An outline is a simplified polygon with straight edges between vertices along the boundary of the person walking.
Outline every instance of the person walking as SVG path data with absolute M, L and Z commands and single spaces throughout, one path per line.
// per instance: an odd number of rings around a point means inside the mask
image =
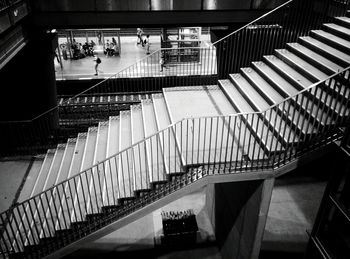
M 98 74 L 98 67 L 101 62 L 101 59 L 96 55 L 94 56 L 95 68 L 95 76 L 99 75 Z

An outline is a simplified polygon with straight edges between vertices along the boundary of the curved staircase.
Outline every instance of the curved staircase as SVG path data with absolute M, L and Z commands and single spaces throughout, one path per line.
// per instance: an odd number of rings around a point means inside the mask
M 241 68 L 240 73 L 232 74 L 226 80 L 219 80 L 217 85 L 165 88 L 162 94 L 153 94 L 151 98 L 141 100 L 141 104 L 132 105 L 130 110 L 120 112 L 120 116 L 113 116 L 62 144 L 48 150 L 32 191 L 31 196 L 0 216 L 3 228 L 0 242 L 2 255 L 6 258 L 32 258 L 61 255 L 61 251 L 84 239 L 89 240 L 100 231 L 107 233 L 115 228 L 108 228 L 116 222 L 131 218 L 140 217 L 149 211 L 148 206 L 176 192 L 180 192 L 191 183 L 199 182 L 209 175 L 224 174 L 234 174 L 240 172 L 258 172 L 264 169 L 272 170 L 288 163 L 309 151 L 342 137 L 343 128 L 349 124 L 350 98 L 349 68 L 350 64 L 350 18 L 338 17 L 331 23 L 324 24 L 323 29 L 311 31 L 310 36 L 300 37 L 298 42 L 288 43 L 285 49 L 276 49 L 274 55 L 265 55 L 262 61 L 252 62 L 250 67 Z

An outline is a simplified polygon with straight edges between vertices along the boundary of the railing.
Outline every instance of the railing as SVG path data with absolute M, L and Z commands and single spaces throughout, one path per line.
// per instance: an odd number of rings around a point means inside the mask
M 258 60 L 264 55 L 271 54 L 274 48 L 283 47 L 286 42 L 296 40 L 298 36 L 307 34 L 309 30 L 319 28 L 322 22 L 329 21 L 332 16 L 343 15 L 350 1 L 320 0 L 290 0 L 261 17 L 214 43 L 211 47 L 173 49 L 169 48 L 161 49 L 156 51 L 109 78 L 89 88 L 74 96 L 61 106 L 56 106 L 32 120 L 12 122 L 0 122 L 1 131 L 4 132 L 0 152 L 1 156 L 39 153 L 61 141 L 65 141 L 69 137 L 73 137 L 80 131 L 86 130 L 88 126 L 96 125 L 97 120 L 106 119 L 111 115 L 117 115 L 118 111 L 114 109 L 96 109 L 85 122 L 83 128 L 69 113 L 73 103 L 80 97 L 97 94 L 133 93 L 158 92 L 165 87 L 192 85 L 204 85 L 217 84 L 217 78 L 227 78 L 229 73 L 237 72 L 240 67 L 248 66 L 250 62 Z M 162 55 L 168 61 L 172 58 L 183 59 L 188 53 L 191 58 L 188 62 L 173 63 L 168 62 L 162 72 L 159 61 Z M 76 125 L 68 130 L 59 126 L 59 120 L 62 116 L 71 117 L 71 121 L 65 121 L 66 124 Z
M 209 174 L 226 174 L 239 172 L 258 171 L 262 169 L 275 169 L 296 159 L 302 155 L 343 137 L 343 129 L 350 121 L 350 82 L 349 78 L 350 66 L 347 69 L 313 85 L 262 112 L 233 114 L 234 115 L 191 118 L 186 118 L 129 147 L 74 176 L 18 204 L 0 215 L 0 223 L 3 228 L 0 244 L 1 251 L 5 256 L 15 252 L 34 251 L 40 255 L 47 254 L 76 240 L 163 197 L 172 192 Z M 134 198 L 135 193 L 152 189 L 144 195 Z M 158 188 L 151 189 L 153 184 L 158 184 Z M 272 141 L 272 136 L 276 137 L 277 141 Z

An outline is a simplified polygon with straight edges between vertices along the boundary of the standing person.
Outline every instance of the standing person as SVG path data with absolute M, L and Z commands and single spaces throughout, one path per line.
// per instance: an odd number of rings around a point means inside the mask
M 145 41 L 144 41 L 146 48 L 146 53 L 147 55 L 150 54 L 150 48 L 149 35 L 147 35 Z
M 94 56 L 95 68 L 95 76 L 99 75 L 98 74 L 98 67 L 101 62 L 101 59 L 96 55 Z

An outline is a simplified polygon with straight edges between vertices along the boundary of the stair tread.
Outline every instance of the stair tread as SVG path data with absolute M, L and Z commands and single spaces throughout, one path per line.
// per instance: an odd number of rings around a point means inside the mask
M 265 148 L 268 152 L 275 151 L 279 151 L 283 149 L 281 144 L 273 134 L 273 133 L 264 123 L 260 116 L 257 113 L 252 120 L 252 118 L 247 118 L 248 123 L 251 127 L 251 129 L 258 137 Z M 257 97 L 258 95 L 246 79 L 239 74 L 231 74 L 230 77 L 234 83 L 232 87 L 237 88 L 232 91 L 234 95 L 235 100 L 240 99 L 246 99 L 239 90 L 240 89 L 248 99 L 250 99 L 253 103 L 257 105 L 258 111 L 262 111 L 266 110 L 271 106 L 265 102 L 267 101 L 262 100 L 260 94 L 258 99 Z M 265 106 L 260 106 L 256 103 L 261 102 L 261 101 L 265 103 Z M 236 107 L 240 110 L 239 105 Z M 246 101 L 249 105 L 251 104 Z
M 245 76 L 249 78 L 268 98 L 271 101 L 276 104 L 282 102 L 284 98 L 267 82 L 253 69 L 251 68 L 241 68 L 241 70 Z
M 75 175 L 80 172 L 82 161 L 84 153 L 87 136 L 87 133 L 79 133 L 78 136 L 76 144 L 74 150 L 74 152 L 68 175 L 68 177 L 74 176 Z
M 300 53 L 301 53 L 309 58 L 313 59 L 313 60 L 330 70 L 334 73 L 336 73 L 343 69 L 343 67 L 339 66 L 339 65 L 309 49 L 302 45 L 298 43 L 287 43 L 287 44 L 291 49 Z M 318 79 L 322 80 L 326 78 L 328 76 L 326 75 L 320 71 L 322 73 L 317 73 L 318 77 Z
M 299 88 L 299 90 L 301 90 L 310 86 L 314 83 L 298 72 L 286 63 L 277 57 L 273 55 L 267 55 L 269 56 L 264 56 L 264 58 L 269 64 L 273 65 L 274 69 L 278 69 L 280 71 L 292 81 L 293 81 L 295 87 Z
M 164 173 L 165 171 L 163 158 L 162 151 L 160 143 L 158 136 L 154 136 L 146 140 L 146 146 L 148 155 L 150 178 L 150 182 L 155 182 L 162 181 L 166 180 L 166 176 Z M 153 101 L 149 100 L 141 102 L 142 108 L 142 112 L 145 137 L 149 137 L 157 132 L 157 127 L 154 108 L 153 105 Z
M 348 17 L 343 16 L 341 17 L 335 17 L 336 20 L 339 20 L 348 24 L 349 24 L 350 27 L 350 18 Z
M 259 70 L 267 76 L 275 86 L 279 88 L 286 96 L 293 96 L 297 94 L 298 90 L 293 86 L 284 78 L 270 67 L 266 64 L 263 62 L 252 62 L 255 68 Z M 304 134 L 307 134 L 312 133 L 312 130 L 305 122 L 302 129 L 301 126 L 298 122 L 297 118 L 293 118 L 293 120 L 292 121 L 292 116 L 296 108 L 290 106 L 289 111 L 290 109 L 289 114 L 287 114 L 288 119 L 293 122 L 294 125 L 301 129 Z M 279 105 L 278 108 L 281 112 L 286 113 L 286 111 L 283 111 L 281 105 Z M 304 116 L 300 114 L 300 119 L 304 121 Z
M 65 149 L 65 144 L 58 144 L 54 157 L 49 170 L 47 178 L 46 178 L 43 190 L 46 190 L 54 185 L 55 185 L 59 170 L 64 153 Z
M 132 152 L 130 148 L 119 154 L 119 166 L 118 173 L 120 194 L 120 198 L 126 198 L 133 197 L 133 169 Z M 132 142 L 131 129 L 131 120 L 130 111 L 121 111 L 120 114 L 120 137 L 119 144 L 120 142 L 119 150 L 121 151 L 131 146 Z
M 293 69 L 288 65 L 281 60 L 273 57 L 274 56 L 264 56 L 264 58 L 268 60 L 272 63 L 273 63 L 275 68 L 277 68 L 277 67 L 283 71 L 285 75 L 286 75 L 292 80 L 301 88 L 306 88 L 312 85 L 312 82 L 304 76 L 302 75 L 298 72 Z M 316 69 L 312 69 L 310 65 L 304 63 L 304 67 L 301 68 L 308 71 L 313 74 L 314 74 L 314 77 L 321 77 L 317 80 L 323 80 L 328 77 L 328 76 L 320 71 L 316 71 Z M 317 118 L 321 124 L 327 123 L 332 121 L 330 117 L 322 116 L 321 114 L 317 113 Z M 293 58 L 294 62 L 298 63 L 299 64 L 303 64 L 302 59 L 299 58 L 289 52 L 289 58 L 290 57 L 294 56 Z M 307 98 L 304 98 L 302 107 L 305 108 L 307 102 Z M 306 130 L 308 125 L 304 123 L 305 127 L 303 128 Z M 312 110 L 312 114 L 315 115 L 315 112 L 313 108 Z M 298 102 L 301 105 L 301 101 L 299 97 Z M 283 50 L 283 52 L 284 52 L 288 53 L 288 51 Z M 285 54 L 280 52 L 281 56 Z
M 104 176 L 103 172 L 104 168 L 103 164 L 98 163 L 106 158 L 108 130 L 108 121 L 103 121 L 98 123 L 97 131 L 94 156 L 93 161 L 93 165 L 97 165 L 92 168 L 92 173 L 89 180 L 90 182 L 89 189 L 92 194 L 90 199 L 88 196 L 88 201 L 87 203 L 89 207 L 91 201 L 92 210 L 96 212 L 99 210 L 97 202 L 101 205 L 103 197 L 102 195 L 103 191 Z
M 330 33 L 323 30 L 312 30 L 311 32 L 312 34 L 320 36 L 322 39 L 326 39 L 339 45 L 350 50 L 350 41 L 347 40 Z
M 173 129 L 169 128 L 160 134 L 160 139 L 163 152 L 164 156 L 164 160 L 166 167 L 166 171 L 168 174 L 175 173 L 179 173 L 182 169 L 182 161 L 181 155 L 178 149 L 178 145 L 177 145 Z M 171 123 L 169 115 L 167 109 L 164 97 L 162 94 L 153 94 L 152 96 L 158 131 L 160 131 L 168 127 Z
M 80 171 L 83 171 L 89 168 L 93 165 L 93 161 L 95 153 L 95 149 L 97 137 L 97 132 L 98 128 L 96 127 L 90 127 L 88 131 L 85 147 L 84 151 L 83 158 L 81 166 Z
M 237 84 L 241 89 L 247 97 L 247 98 L 251 100 L 256 108 L 255 112 L 256 111 L 263 111 L 269 108 L 270 106 L 268 102 L 262 97 L 246 79 L 239 74 L 230 74 L 230 78 L 236 82 Z
M 252 68 L 243 68 L 241 69 L 245 76 L 249 78 L 268 98 L 272 103 L 274 105 L 281 103 L 285 99 L 281 95 Z M 264 116 L 271 126 L 280 132 L 281 132 L 280 136 L 284 141 L 287 145 L 288 144 L 296 142 L 299 138 L 295 134 L 294 132 L 288 124 L 284 122 L 280 115 L 277 114 L 275 110 L 271 110 L 271 120 L 269 113 L 264 113 Z
M 252 62 L 252 63 L 255 67 L 266 75 L 274 84 L 274 85 L 279 87 L 283 92 L 286 96 L 290 96 L 294 95 L 298 93 L 298 90 L 291 84 L 287 81 L 274 70 L 269 66 L 265 63 L 260 61 L 261 62 Z
M 142 116 L 141 105 L 135 105 L 131 106 L 131 116 L 132 138 L 132 144 L 139 143 L 137 142 L 141 141 L 140 143 L 133 147 L 134 167 L 134 190 L 145 190 L 150 188 L 148 173 L 149 175 L 147 164 L 148 166 L 147 157 L 146 146 L 145 141 L 142 141 L 145 138 L 144 131 Z
M 234 103 L 237 107 L 235 107 L 239 110 L 235 112 L 244 113 L 249 113 L 254 112 L 254 110 L 249 104 L 241 95 L 235 87 L 231 84 L 230 80 L 220 80 L 221 84 L 225 91 L 230 97 Z
M 299 37 L 300 40 L 308 43 L 328 53 L 333 56 L 337 57 L 337 58 L 342 60 L 347 63 L 350 63 L 350 55 L 347 55 L 347 54 L 320 41 L 312 37 L 309 36 Z
M 332 29 L 345 34 L 350 35 L 350 29 L 347 28 L 343 26 L 333 23 L 325 23 L 322 25 L 329 28 L 333 28 Z
M 77 139 L 68 139 L 67 143 L 62 160 L 60 169 L 59 169 L 57 181 L 58 183 L 63 181 L 68 178 L 69 169 L 72 161 L 73 156 L 76 143 Z
M 105 164 L 106 174 L 106 181 L 103 185 L 103 196 L 104 200 L 103 204 L 107 205 L 111 205 L 111 203 L 116 206 L 119 197 L 118 176 L 117 170 L 117 166 L 118 162 L 115 158 L 112 158 L 107 160 Z M 106 157 L 111 157 L 119 152 L 119 146 L 120 116 L 110 116 L 108 126 L 108 141 L 107 146 Z

